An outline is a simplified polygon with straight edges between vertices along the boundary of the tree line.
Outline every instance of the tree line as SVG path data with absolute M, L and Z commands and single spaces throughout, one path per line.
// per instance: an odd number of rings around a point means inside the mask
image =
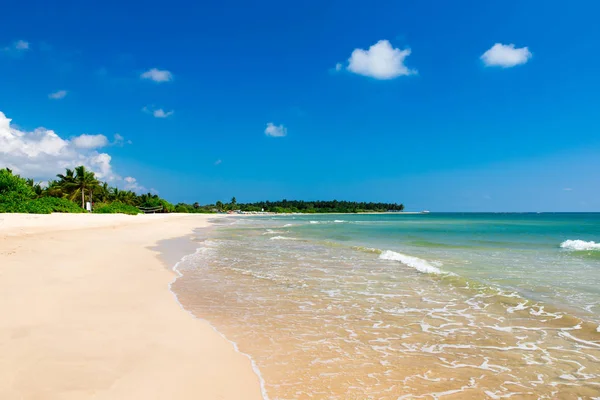
M 390 211 L 397 212 L 404 210 L 404 205 L 396 203 L 339 201 L 335 200 L 329 201 L 301 201 L 295 200 L 265 201 L 250 203 L 237 203 L 236 199 L 234 196 L 229 203 L 225 204 L 218 200 L 214 205 L 201 206 L 196 202 L 192 207 L 181 202 L 175 206 L 176 212 L 213 212 L 217 211 L 221 212 L 232 211 L 255 212 L 292 213 L 350 213 L 373 212 L 386 212 Z
M 155 194 L 148 193 L 140 195 L 130 190 L 121 190 L 97 179 L 94 173 L 83 166 L 79 166 L 73 169 L 66 169 L 65 174 L 58 174 L 56 179 L 43 184 L 30 179 L 26 179 L 15 174 L 8 168 L 0 169 L 0 212 L 39 213 L 64 212 L 85 212 L 87 202 L 93 203 L 93 213 L 114 213 L 137 214 L 141 212 L 139 208 L 161 208 L 163 212 L 174 212 L 175 208 L 172 204 Z
M 234 196 L 228 204 L 218 201 L 214 204 L 201 205 L 197 202 L 192 204 L 180 203 L 174 205 L 153 193 L 138 194 L 133 191 L 119 189 L 99 180 L 92 171 L 83 166 L 79 166 L 72 169 L 66 169 L 65 174 L 58 174 L 55 179 L 43 184 L 30 179 L 23 178 L 6 168 L 0 170 L 0 212 L 37 213 L 66 212 L 73 213 L 86 211 L 86 202 L 93 204 L 92 211 L 96 213 L 117 213 L 136 214 L 142 212 L 141 209 L 157 209 L 161 212 L 196 213 L 210 213 L 234 211 L 288 213 L 347 213 L 401 211 L 405 208 L 403 204 L 391 203 L 336 201 L 299 201 L 295 200 L 265 201 L 250 203 L 238 203 Z

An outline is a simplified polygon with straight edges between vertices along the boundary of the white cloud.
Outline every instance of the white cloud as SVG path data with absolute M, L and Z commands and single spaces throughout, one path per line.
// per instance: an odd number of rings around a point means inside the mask
M 99 178 L 105 178 L 109 180 L 115 179 L 115 176 L 112 172 L 112 167 L 110 163 L 112 158 L 109 154 L 105 153 L 96 153 L 89 156 L 89 164 L 90 168 L 94 171 Z
M 341 63 L 337 63 L 335 66 L 335 71 L 340 71 L 342 69 L 342 65 Z
M 286 128 L 282 125 L 277 126 L 275 125 L 271 122 L 269 122 L 264 132 L 266 136 L 277 137 L 283 137 L 287 135 L 287 128 Z
M 171 72 L 167 70 L 160 70 L 156 68 L 153 68 L 143 73 L 139 76 L 143 79 L 147 79 L 151 80 L 155 82 L 167 82 L 173 80 L 173 76 Z
M 219 165 L 223 162 L 221 161 L 223 160 L 219 159 L 215 161 L 214 165 Z
M 532 57 L 532 53 L 529 51 L 528 47 L 516 48 L 514 44 L 505 45 L 497 42 L 480 57 L 486 66 L 499 66 L 505 68 L 513 67 L 517 65 L 524 64 Z
M 126 183 L 120 176 L 113 171 L 111 164 L 112 158 L 109 154 L 99 152 L 93 148 L 108 143 L 107 139 L 102 135 L 80 135 L 70 140 L 62 138 L 53 131 L 41 127 L 31 131 L 23 131 L 11 126 L 11 120 L 0 110 L 0 168 L 8 167 L 17 173 L 29 178 L 40 180 L 55 179 L 57 173 L 64 173 L 64 168 L 73 168 L 79 165 L 84 165 L 96 173 L 99 178 L 117 185 Z
M 130 190 L 137 193 L 147 192 L 146 188 L 140 185 L 135 178 L 128 176 L 130 177 L 125 177 L 124 180 L 125 184 L 124 187 L 126 190 Z
M 367 50 L 359 49 L 358 48 L 353 51 L 348 61 L 348 65 L 347 69 L 351 72 L 377 79 L 392 79 L 401 76 L 416 74 L 416 70 L 409 69 L 404 63 L 407 56 L 411 55 L 411 50 L 407 49 L 401 50 L 397 48 L 393 48 L 391 44 L 388 40 L 380 40 Z M 335 69 L 339 68 L 337 64 Z
M 153 116 L 157 118 L 166 118 L 173 114 L 174 112 L 173 110 L 166 112 L 162 109 L 158 109 L 153 111 Z
M 79 148 L 90 149 L 103 147 L 109 144 L 107 137 L 101 134 L 95 135 L 82 134 L 82 135 L 76 137 L 71 140 L 74 146 Z
M 47 96 L 51 99 L 62 99 L 66 96 L 68 92 L 65 90 L 60 90 L 58 91 L 50 94 Z
M 149 106 L 144 106 L 146 107 L 143 107 L 142 111 L 146 113 L 151 114 L 156 118 L 166 118 L 174 114 L 174 110 L 169 111 L 167 112 L 162 109 L 156 109 L 155 110 L 153 106 L 147 107 Z

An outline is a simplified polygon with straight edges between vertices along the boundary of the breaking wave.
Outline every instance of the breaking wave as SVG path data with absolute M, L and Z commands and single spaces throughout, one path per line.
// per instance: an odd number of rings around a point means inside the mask
M 432 265 L 425 260 L 415 257 L 406 255 L 392 251 L 387 250 L 380 253 L 379 259 L 397 261 L 402 263 L 413 268 L 422 273 L 435 274 L 442 274 L 443 272 L 438 268 Z
M 576 251 L 581 251 L 600 250 L 600 244 L 593 241 L 573 240 L 567 240 L 561 243 L 560 247 L 564 249 Z
M 289 237 L 281 236 L 275 236 L 268 239 L 273 240 L 295 240 L 297 239 Z

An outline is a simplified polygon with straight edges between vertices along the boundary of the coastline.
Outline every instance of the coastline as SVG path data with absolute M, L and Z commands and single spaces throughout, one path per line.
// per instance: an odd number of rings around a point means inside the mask
M 507 397 L 525 395 L 548 397 L 589 397 L 597 394 L 597 324 L 555 307 L 546 293 L 527 295 L 528 278 L 522 277 L 523 286 L 508 288 L 494 272 L 499 268 L 481 269 L 478 261 L 501 246 L 507 255 L 496 262 L 513 267 L 539 265 L 538 270 L 518 269 L 536 280 L 553 272 L 552 264 L 510 263 L 511 254 L 555 260 L 562 265 L 578 265 L 582 256 L 557 249 L 564 233 L 546 237 L 546 222 L 537 230 L 531 228 L 533 240 L 544 234 L 533 256 L 532 245 L 518 246 L 518 242 L 502 242 L 491 249 L 489 243 L 510 226 L 516 240 L 520 240 L 521 218 L 488 215 L 485 225 L 477 215 L 469 220 L 474 236 L 470 247 L 464 246 L 464 217 L 431 216 L 426 227 L 419 223 L 421 218 L 406 220 L 388 217 L 384 224 L 376 218 L 331 216 L 316 226 L 313 216 L 261 218 L 213 230 L 199 252 L 180 264 L 183 277 L 172 286 L 187 310 L 211 323 L 257 362 L 271 398 L 301 398 L 324 394 L 333 399 L 373 397 L 437 397 L 443 395 L 460 398 Z M 560 277 L 569 285 L 579 277 L 575 268 L 570 276 L 560 269 Z M 478 243 L 478 232 L 485 233 L 489 242 Z M 465 266 L 451 263 L 456 259 L 465 260 Z M 591 297 L 586 304 L 596 304 L 597 298 Z M 479 278 L 479 271 L 492 273 Z M 571 224 L 578 233 L 580 223 Z M 415 237 L 422 240 L 411 247 Z M 574 231 L 567 236 L 580 237 Z
M 235 351 L 248 358 L 254 372 L 258 378 L 260 385 L 261 394 L 263 400 L 270 400 L 266 391 L 265 382 L 259 369 L 254 359 L 248 354 L 241 351 L 237 343 L 226 336 L 215 327 L 211 322 L 200 317 L 194 314 L 192 310 L 187 309 L 181 301 L 178 292 L 172 288 L 178 279 L 184 277 L 183 273 L 179 271 L 179 267 L 190 258 L 197 254 L 202 248 L 201 242 L 209 237 L 198 240 L 197 235 L 201 230 L 204 235 L 212 227 L 209 225 L 194 230 L 194 234 L 160 241 L 152 248 L 159 252 L 159 257 L 165 266 L 176 274 L 172 281 L 168 285 L 170 291 L 178 305 L 187 313 L 192 317 L 206 323 L 220 336 L 232 345 Z
M 51 214 L 38 215 L 2 214 L 0 219 L 0 312 L 3 316 L 0 326 L 0 399 L 46 398 L 86 398 L 109 399 L 150 398 L 262 399 L 260 379 L 249 360 L 207 322 L 187 315 L 169 290 L 170 285 L 177 277 L 175 267 L 157 253 L 161 241 L 190 235 L 194 229 L 209 226 L 212 215 L 88 215 Z

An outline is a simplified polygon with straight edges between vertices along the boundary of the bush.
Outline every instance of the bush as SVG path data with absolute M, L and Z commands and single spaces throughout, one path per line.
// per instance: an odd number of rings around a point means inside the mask
M 121 213 L 131 215 L 136 215 L 142 212 L 137 207 L 129 205 L 116 201 L 109 204 L 101 203 L 97 204 L 93 211 L 95 213 L 104 214 L 117 213 Z
M 8 196 L 0 196 L 0 213 L 27 213 L 44 214 L 48 214 L 52 212 L 52 208 L 45 204 L 41 203 L 36 200 L 24 200 L 13 194 L 9 194 Z
M 160 199 L 160 205 L 164 206 L 163 207 L 163 213 L 170 213 L 175 212 L 175 206 L 167 201 L 163 199 Z
M 44 206 L 51 207 L 51 212 L 62 213 L 82 213 L 87 212 L 77 204 L 69 200 L 63 198 L 49 197 L 43 197 L 32 201 Z
M 27 182 L 26 180 L 17 175 L 13 175 L 12 172 L 6 169 L 0 169 L 0 202 L 21 200 L 22 201 L 34 198 L 35 194 L 31 186 Z M 7 200 L 6 196 L 11 197 Z
M 0 196 L 0 213 L 21 213 L 44 214 L 49 214 L 54 212 L 63 213 L 82 213 L 86 212 L 74 203 L 68 200 L 60 198 L 45 197 L 31 200 L 23 200 L 12 194 L 7 195 L 9 196 Z
M 180 203 L 175 206 L 175 212 L 180 213 L 189 213 L 194 212 L 192 207 L 188 205 L 181 203 Z

